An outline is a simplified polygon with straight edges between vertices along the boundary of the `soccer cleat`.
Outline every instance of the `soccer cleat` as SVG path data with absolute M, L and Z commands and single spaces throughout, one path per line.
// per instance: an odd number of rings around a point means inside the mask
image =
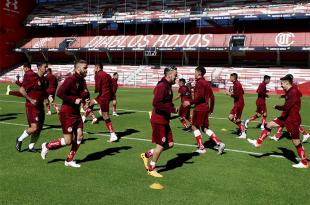
M 66 159 L 65 164 L 65 166 L 76 168 L 80 168 L 81 166 L 82 165 L 78 164 L 74 161 L 69 161 L 69 163 Z
M 307 135 L 303 135 L 303 138 L 302 143 L 306 142 L 310 137 L 310 135 L 308 133 Z
M 141 155 L 140 156 L 143 162 L 146 169 L 147 171 L 148 169 L 148 159 L 145 155 L 145 153 L 141 153 Z
M 202 154 L 206 153 L 206 149 L 205 148 L 201 149 L 200 148 L 198 149 L 194 152 L 201 154 Z
M 148 175 L 158 178 L 160 178 L 164 177 L 155 170 L 151 170 L 153 171 L 147 171 Z
M 36 149 L 34 147 L 32 148 L 28 148 L 28 152 L 36 153 Z
M 20 152 L 21 152 L 22 141 L 19 141 L 17 137 L 16 140 L 16 146 L 15 146 L 17 151 Z
M 81 113 L 85 113 L 85 111 L 82 106 L 80 110 Z
M 182 129 L 184 130 L 183 131 L 187 132 L 191 132 L 192 130 L 191 126 L 187 128 Z
M 236 138 L 240 139 L 246 139 L 246 133 L 244 132 L 242 132 L 239 137 Z
M 91 123 L 92 124 L 94 124 L 98 122 L 98 119 L 96 118 L 94 118 Z
M 257 148 L 259 148 L 261 145 L 257 143 L 257 140 L 247 139 L 249 143 L 256 147 Z
M 261 131 L 265 130 L 265 126 L 263 125 L 260 126 Z
M 220 142 L 218 146 L 218 155 L 224 154 L 223 153 L 225 148 L 225 144 L 221 142 Z
M 6 95 L 9 95 L 10 90 L 11 92 L 10 85 L 7 86 Z
M 42 148 L 41 153 L 41 157 L 43 160 L 46 159 L 46 156 L 48 152 L 48 150 L 46 146 L 47 143 L 43 143 L 41 147 Z
M 113 116 L 120 116 L 115 112 L 113 112 Z
M 308 164 L 306 164 L 306 165 L 301 162 L 300 162 L 297 164 L 292 165 L 292 167 L 297 168 L 308 168 Z
M 85 123 L 86 118 L 83 114 L 82 119 L 83 123 Z
M 114 142 L 118 140 L 118 139 L 115 133 L 113 133 L 115 132 L 111 133 L 109 142 Z
M 248 129 L 248 126 L 249 120 L 245 120 L 243 123 L 246 129 Z
M 47 115 L 51 115 L 52 114 L 50 110 L 47 112 Z
M 278 139 L 275 135 L 268 138 L 270 138 L 270 139 L 275 141 L 279 141 L 279 137 Z

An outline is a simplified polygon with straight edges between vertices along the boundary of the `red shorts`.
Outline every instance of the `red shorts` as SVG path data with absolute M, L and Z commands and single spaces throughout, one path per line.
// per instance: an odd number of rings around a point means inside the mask
M 54 100 L 55 98 L 56 90 L 54 89 L 47 89 L 47 93 L 49 97 L 51 94 Z
M 185 107 L 184 107 L 181 105 L 180 104 L 179 111 L 179 117 L 187 118 L 187 120 L 190 116 L 190 110 L 191 106 L 190 105 Z
M 112 99 L 112 100 L 116 100 L 116 95 L 114 95 Z
M 293 138 L 291 139 L 300 139 L 299 135 L 300 135 L 299 129 L 300 125 L 300 123 L 288 122 L 285 118 L 281 117 L 277 117 L 279 118 L 276 118 L 272 121 L 274 122 L 280 126 L 281 127 L 286 127 L 287 131 L 289 132 L 291 137 Z
M 62 112 L 60 112 L 59 118 L 61 123 L 63 134 L 67 134 L 76 133 L 76 132 L 78 128 L 82 128 L 83 130 L 83 123 L 82 119 L 80 115 L 75 115 L 69 114 Z
M 152 129 L 152 143 L 154 143 L 160 145 L 164 147 L 168 145 L 168 143 L 173 142 L 173 135 L 169 124 L 164 125 L 155 123 L 151 123 Z
M 257 107 L 256 112 L 260 114 L 267 113 L 267 109 L 266 104 L 257 104 Z
M 192 120 L 193 123 L 191 124 L 194 125 L 197 129 L 204 128 L 208 128 L 209 126 L 209 122 L 208 118 L 209 112 L 207 111 L 195 111 L 194 109 L 193 113 Z
M 233 105 L 235 106 L 231 109 L 230 114 L 234 115 L 235 120 L 240 120 L 241 118 L 244 106 L 243 104 L 243 106 L 237 105 Z
M 35 106 L 28 102 L 26 102 L 26 113 L 27 119 L 29 126 L 33 123 L 35 123 L 39 125 L 39 129 L 42 129 L 45 118 L 44 107 L 43 103 L 41 103 L 36 106 Z
M 95 100 L 96 100 L 99 105 L 102 112 L 109 112 L 109 105 L 110 101 L 105 99 L 102 99 L 97 97 Z

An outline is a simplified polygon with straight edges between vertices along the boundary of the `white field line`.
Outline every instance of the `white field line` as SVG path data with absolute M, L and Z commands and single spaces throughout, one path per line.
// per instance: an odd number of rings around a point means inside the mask
M 125 109 L 117 108 L 117 110 L 126 111 L 133 112 L 148 113 L 149 113 L 149 111 L 139 110 Z M 0 100 L 0 102 L 16 103 L 24 104 L 26 102 L 20 101 L 14 101 L 4 100 Z M 228 118 L 216 117 L 211 116 L 208 118 L 219 120 L 228 120 Z M 310 125 L 303 125 L 303 124 L 300 126 L 306 127 L 310 127 Z M 252 122 L 256 122 L 258 123 L 261 121 L 254 121 L 256 120 L 252 121 Z
M 238 150 L 234 149 L 225 148 L 225 151 L 240 153 L 249 154 L 253 155 L 258 156 L 264 155 L 264 153 L 252 152 L 242 150 Z M 147 139 L 140 138 L 128 137 L 124 137 L 120 138 L 123 139 L 139 141 L 151 142 L 151 140 Z M 0 122 L 0 124 L 10 125 L 17 126 L 28 127 L 28 125 L 24 124 L 15 123 L 5 122 Z M 198 146 L 190 144 L 177 143 L 173 143 L 178 146 L 188 147 L 192 147 L 196 148 Z M 284 156 L 280 155 L 268 155 L 269 157 L 280 158 L 285 158 Z M 111 136 L 108 134 L 95 134 L 93 135 L 102 136 Z M 54 130 L 61 130 L 63 129 L 57 128 L 51 128 Z M 85 132 L 83 133 L 87 134 L 89 133 Z M 299 158 L 295 158 L 298 160 L 299 160 Z M 42 127 L 45 128 L 47 127 Z

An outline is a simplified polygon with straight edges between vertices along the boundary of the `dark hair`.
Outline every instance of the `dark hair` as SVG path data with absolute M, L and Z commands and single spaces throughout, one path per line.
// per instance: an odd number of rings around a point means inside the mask
M 198 68 L 197 66 L 195 70 L 199 72 L 202 76 L 204 76 L 206 72 L 206 69 L 202 66 L 198 66 Z
M 28 62 L 24 62 L 23 67 L 30 68 L 31 68 L 31 64 Z
M 87 61 L 81 59 L 76 61 L 75 60 L 74 68 L 76 69 L 77 64 L 87 64 Z
M 269 80 L 271 77 L 268 75 L 264 75 L 264 81 L 267 80 Z
M 52 73 L 52 69 L 50 68 L 48 68 L 47 71 L 48 72 Z
M 186 82 L 184 78 L 182 78 L 178 80 L 180 81 L 178 82 L 182 82 L 184 85 Z
M 114 72 L 113 75 L 114 76 L 118 74 L 117 72 Z
M 38 69 L 39 68 L 43 65 L 46 64 L 48 64 L 48 62 L 46 61 L 41 61 L 43 62 L 39 62 L 36 64 Z
M 238 74 L 236 73 L 231 73 L 230 76 L 234 76 L 237 81 L 238 78 Z
M 167 66 L 164 70 L 164 75 L 166 76 L 168 72 L 172 71 L 173 70 L 177 71 L 177 68 L 175 66 L 171 65 L 172 66 Z
M 279 79 L 282 81 L 288 81 L 291 85 L 293 81 L 293 75 L 289 74 L 287 74 L 287 75 Z
M 99 67 L 100 70 L 103 70 L 103 64 L 101 63 L 96 63 L 95 66 L 96 68 L 96 66 Z

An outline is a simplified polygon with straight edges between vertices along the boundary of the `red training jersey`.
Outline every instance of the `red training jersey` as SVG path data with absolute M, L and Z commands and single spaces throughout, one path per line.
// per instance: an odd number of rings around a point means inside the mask
M 118 80 L 119 79 L 112 78 L 112 86 L 113 94 L 115 95 L 117 91 L 118 87 L 118 82 L 117 84 Z
M 267 96 L 268 98 L 267 91 L 268 93 L 266 86 L 267 84 L 263 82 L 261 83 L 260 83 L 256 91 L 258 93 L 258 97 L 256 101 L 256 104 L 265 104 L 266 98 Z
M 83 92 L 84 94 L 86 89 L 87 90 L 85 79 L 77 74 L 73 74 L 73 75 L 67 77 L 59 88 L 57 92 L 57 96 L 63 100 L 60 112 L 62 112 L 68 114 L 79 115 L 80 117 L 80 105 L 75 104 L 75 100 L 79 98 L 83 98 Z
M 58 82 L 56 76 L 50 73 L 48 73 L 47 78 L 46 76 L 48 83 L 48 90 L 52 91 L 56 91 L 58 84 Z
M 28 96 L 35 100 L 39 103 L 43 103 L 45 98 L 47 97 L 46 89 L 47 87 L 47 82 L 44 76 L 41 77 L 36 73 L 31 70 L 27 70 L 29 71 L 26 71 L 24 76 L 22 85 L 21 86 L 25 89 Z M 27 99 L 26 102 L 30 103 Z
M 196 83 L 194 89 L 194 97 L 193 104 L 195 105 L 194 110 L 195 111 L 208 111 L 213 112 L 215 99 L 210 83 L 208 82 L 203 78 L 200 78 L 196 80 Z
M 153 108 L 152 112 L 151 121 L 152 123 L 161 124 L 169 124 L 171 113 L 175 112 L 176 110 L 173 103 L 172 104 L 173 94 L 171 84 L 169 84 L 167 80 L 163 77 L 158 83 L 154 89 L 153 94 L 154 94 L 153 101 Z
M 103 100 L 111 100 L 114 95 L 113 96 L 112 80 L 111 76 L 104 71 L 102 69 L 95 74 L 95 93 L 99 93 L 98 97 L 96 98 L 99 98 Z
M 185 85 L 181 86 L 178 90 L 179 95 L 180 93 L 181 99 L 182 104 L 184 101 L 188 101 L 191 102 L 192 100 L 192 96 L 191 91 L 189 87 Z
M 232 93 L 231 97 L 234 98 L 234 104 L 236 105 L 243 106 L 244 104 L 244 97 L 243 99 L 244 92 L 243 88 L 241 84 L 237 79 L 234 83 L 233 81 L 233 95 Z

